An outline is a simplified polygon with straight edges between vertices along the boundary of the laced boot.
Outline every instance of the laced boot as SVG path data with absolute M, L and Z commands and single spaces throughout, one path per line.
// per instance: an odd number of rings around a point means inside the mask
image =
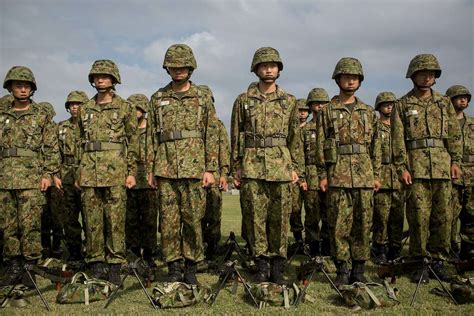
M 185 260 L 185 270 L 184 274 L 183 281 L 188 284 L 195 285 L 199 284 L 199 283 L 196 277 L 197 269 L 197 263 L 193 261 L 187 260 Z
M 256 258 L 257 272 L 255 275 L 255 282 L 257 283 L 268 282 L 269 278 L 269 262 L 267 258 L 261 256 Z
M 277 284 L 282 285 L 287 285 L 288 283 L 284 277 L 284 267 L 285 259 L 282 257 L 274 257 L 271 262 L 271 266 L 270 281 Z
M 106 267 L 104 263 L 102 262 L 92 262 L 94 263 L 90 263 L 90 266 L 91 276 L 98 279 L 107 280 L 108 278 L 107 272 L 106 271 Z
M 336 271 L 337 275 L 335 280 L 334 282 L 335 286 L 339 288 L 340 286 L 349 284 L 349 271 L 347 266 L 347 262 L 343 261 L 335 261 Z
M 121 282 L 120 269 L 121 271 L 121 264 L 110 264 L 109 267 L 108 277 L 108 281 L 118 286 Z
M 367 283 L 368 281 L 364 274 L 365 270 L 365 261 L 361 260 L 353 260 L 352 263 L 352 267 L 351 274 L 349 282 L 351 284 L 355 282 L 358 282 Z
M 176 261 L 168 262 L 168 276 L 167 281 L 170 282 L 181 282 L 182 280 L 182 276 L 181 272 L 180 261 L 178 260 L 174 260 Z

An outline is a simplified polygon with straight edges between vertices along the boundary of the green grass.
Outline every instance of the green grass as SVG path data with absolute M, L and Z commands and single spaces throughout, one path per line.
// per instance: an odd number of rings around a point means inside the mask
M 189 308 L 170 310 L 159 310 L 158 313 L 201 314 L 262 314 L 267 313 L 276 314 L 313 314 L 317 313 L 330 314 L 350 314 L 350 309 L 345 306 L 320 272 L 308 288 L 308 293 L 315 301 L 314 303 L 304 302 L 297 308 L 292 307 L 287 310 L 283 308 L 269 307 L 262 310 L 258 310 L 250 304 L 244 293 L 243 286 L 239 286 L 236 297 L 230 293 L 230 287 L 222 290 L 215 304 L 211 307 L 203 303 Z M 105 313 L 122 314 L 147 314 L 156 313 L 151 307 L 135 278 L 131 277 L 127 279 L 125 288 L 112 303 L 107 310 L 102 309 L 106 301 L 95 302 L 87 306 L 83 304 L 61 305 L 55 303 L 56 291 L 51 282 L 38 277 L 39 285 L 50 305 L 54 314 L 79 314 L 86 313 L 101 314 Z M 474 304 L 455 306 L 446 298 L 439 297 L 429 293 L 430 288 L 439 287 L 438 282 L 432 281 L 427 285 L 421 286 L 415 306 L 410 308 L 410 300 L 416 286 L 405 277 L 401 277 L 393 286 L 399 288 L 399 297 L 401 304 L 396 307 L 365 312 L 369 314 L 377 313 L 396 314 L 421 314 L 425 315 L 440 314 L 474 315 Z M 231 230 L 240 235 L 240 217 L 239 196 L 224 195 L 224 202 L 222 226 L 223 242 Z M 0 309 L 0 314 L 8 315 L 15 314 L 46 314 L 47 312 L 35 292 L 29 292 L 26 296 L 31 304 L 22 308 L 10 308 Z M 215 287 L 219 276 L 209 274 L 199 274 L 198 278 L 201 283 Z M 294 280 L 300 263 L 303 257 L 296 259 L 286 273 L 289 278 Z M 375 267 L 371 262 L 368 267 L 367 276 L 374 281 L 378 281 Z M 159 262 L 160 277 L 164 278 L 166 274 L 166 269 L 163 262 Z M 240 269 L 244 276 L 250 278 L 249 274 Z

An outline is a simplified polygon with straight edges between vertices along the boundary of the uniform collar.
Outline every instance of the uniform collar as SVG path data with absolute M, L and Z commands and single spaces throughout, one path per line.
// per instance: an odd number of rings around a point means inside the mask
M 344 110 L 348 110 L 346 106 L 347 105 L 342 104 L 339 99 L 339 96 L 334 96 L 331 101 L 332 110 L 333 109 Z M 366 105 L 357 97 L 355 97 L 355 106 L 353 110 L 360 110 L 358 109 L 366 110 Z
M 275 92 L 268 94 L 269 95 L 262 94 L 258 88 L 258 82 L 252 82 L 249 86 L 247 90 L 247 93 L 249 97 L 256 98 L 263 101 L 272 101 L 276 100 L 283 99 L 285 94 L 286 94 L 284 90 L 282 90 L 277 84 Z
M 195 84 L 191 81 L 189 81 L 191 85 L 190 88 L 181 95 L 181 98 L 197 98 L 198 96 L 198 88 L 196 84 Z M 162 91 L 163 95 L 163 96 L 172 97 L 176 99 L 179 99 L 178 94 L 172 90 L 172 82 L 169 83 L 169 84 L 164 87 Z

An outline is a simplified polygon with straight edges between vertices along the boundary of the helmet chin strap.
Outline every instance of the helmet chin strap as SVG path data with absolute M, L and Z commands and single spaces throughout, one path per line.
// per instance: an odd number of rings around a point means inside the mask
M 20 101 L 20 102 L 24 102 L 28 100 L 31 101 L 33 96 L 35 92 L 36 91 L 32 90 L 29 95 L 28 97 L 20 98 L 16 97 L 10 90 L 10 92 L 14 99 Z
M 429 89 L 436 84 L 436 80 L 434 80 L 433 84 L 429 86 L 426 86 L 418 85 L 412 77 L 411 79 L 414 85 L 418 90 Z
M 257 76 L 260 80 L 261 81 L 267 83 L 274 83 L 280 76 L 280 72 L 277 72 L 279 73 L 275 76 L 277 77 L 266 78 L 261 76 L 257 74 Z
M 91 86 L 97 90 L 97 92 L 102 93 L 106 93 L 111 91 L 115 91 L 115 85 L 114 85 L 107 87 L 103 88 L 99 88 L 93 83 L 91 83 Z
M 187 68 L 189 69 L 187 77 L 179 80 L 172 78 L 172 81 L 177 84 L 183 84 L 190 80 L 191 76 L 193 72 L 193 69 L 191 68 Z M 169 74 L 167 75 L 171 75 L 167 67 L 166 72 Z

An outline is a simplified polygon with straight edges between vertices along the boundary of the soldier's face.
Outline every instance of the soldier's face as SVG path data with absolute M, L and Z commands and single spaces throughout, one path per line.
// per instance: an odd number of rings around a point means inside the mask
M 416 86 L 421 90 L 429 89 L 434 85 L 435 81 L 435 71 L 427 70 L 417 71 L 413 76 L 412 79 Z
M 189 75 L 189 68 L 185 67 L 180 67 L 178 68 L 168 68 L 169 73 L 173 81 L 178 81 L 185 80 Z
M 327 103 L 312 102 L 310 105 L 312 111 L 314 112 L 318 112 L 322 110 Z
M 11 82 L 11 92 L 14 97 L 21 100 L 24 100 L 29 98 L 32 91 L 32 87 L 30 83 L 26 81 L 19 81 L 15 80 Z
M 306 110 L 299 110 L 299 117 L 300 121 L 304 121 L 308 118 L 309 114 L 310 113 Z
M 341 74 L 339 77 L 339 85 L 341 89 L 347 92 L 355 92 L 359 87 L 360 82 L 359 77 L 358 75 L 352 74 Z
M 111 76 L 107 74 L 95 74 L 93 78 L 95 87 L 99 89 L 105 89 L 109 88 L 113 86 L 113 81 L 112 76 Z
M 468 96 L 466 95 L 462 95 L 452 98 L 452 102 L 454 107 L 457 111 L 462 111 L 466 109 L 468 105 Z
M 393 102 L 383 102 L 379 107 L 379 109 L 380 113 L 386 116 L 390 116 L 393 108 Z
M 70 102 L 69 105 L 69 111 L 72 117 L 77 117 L 78 111 L 80 104 L 79 102 Z
M 278 77 L 279 70 L 278 65 L 277 63 L 273 62 L 263 62 L 265 63 L 260 63 L 257 68 L 257 76 L 263 81 L 267 83 L 271 83 L 275 81 Z

